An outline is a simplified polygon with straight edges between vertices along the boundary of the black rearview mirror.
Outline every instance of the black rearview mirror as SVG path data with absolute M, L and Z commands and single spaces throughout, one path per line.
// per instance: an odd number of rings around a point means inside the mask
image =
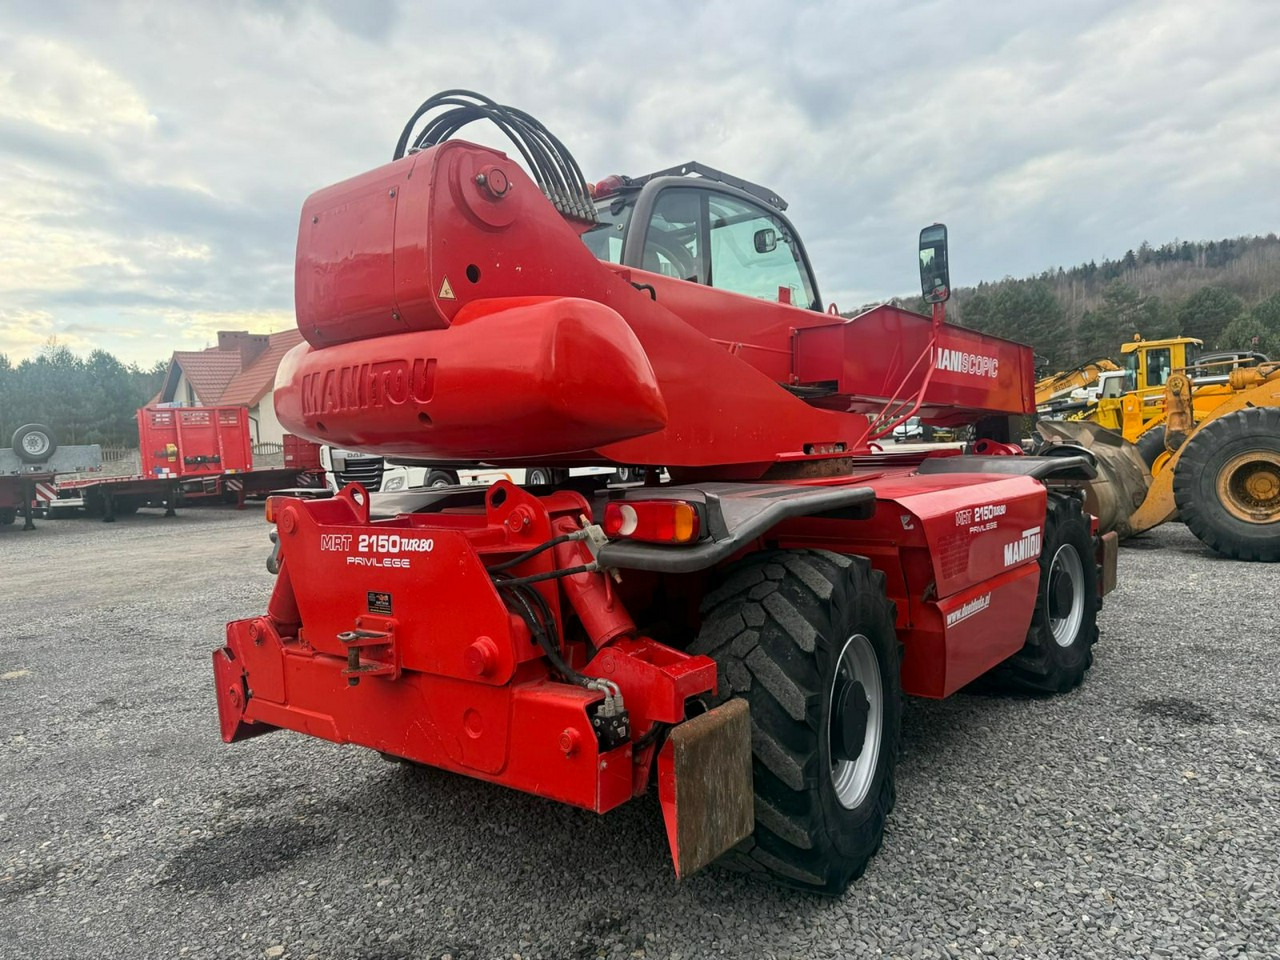
M 928 303 L 938 303 L 947 301 L 950 296 L 947 238 L 947 227 L 942 224 L 935 224 L 923 229 L 920 234 L 919 247 L 921 288 L 923 299 Z
M 761 254 L 765 254 L 775 251 L 777 244 L 777 235 L 775 230 L 771 228 L 763 228 L 755 232 L 754 237 L 754 246 L 757 253 Z

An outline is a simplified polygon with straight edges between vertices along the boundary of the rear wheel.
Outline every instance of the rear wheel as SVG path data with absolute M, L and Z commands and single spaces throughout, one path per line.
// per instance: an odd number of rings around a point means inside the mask
M 1173 478 L 1174 499 L 1181 518 L 1199 539 L 1221 554 L 1236 559 L 1272 562 L 1280 561 L 1280 408 L 1248 408 L 1224 415 L 1208 423 L 1185 444 Z
M 444 487 L 454 485 L 458 485 L 460 482 L 458 475 L 451 471 L 432 469 L 428 473 L 425 479 L 425 486 L 430 487 Z
M 531 486 L 558 485 L 568 480 L 570 476 L 569 470 L 559 468 L 535 467 L 528 470 L 526 474 L 526 484 Z
M 691 650 L 714 657 L 719 667 L 719 701 L 736 695 L 748 701 L 751 711 L 756 826 L 753 835 L 719 861 L 730 868 L 763 873 L 782 884 L 834 896 L 860 875 L 880 845 L 886 819 L 894 803 L 894 773 L 901 729 L 900 656 L 893 605 L 885 596 L 884 577 L 865 560 L 813 549 L 759 552 L 730 568 L 722 584 L 703 601 L 703 627 Z
M 1092 648 L 1098 637 L 1097 615 L 1100 604 L 1094 544 L 1090 524 L 1076 498 L 1049 493 L 1040 560 L 1039 587 L 1032 620 L 1023 649 L 996 668 L 989 676 L 996 686 L 1020 692 L 1046 694 L 1065 692 L 1080 684 L 1092 663 Z
M 10 525 L 14 523 L 16 518 L 16 510 L 9 508 L 0 508 L 0 525 Z
M 1137 450 L 1142 459 L 1149 469 L 1154 468 L 1156 462 L 1165 451 L 1165 439 L 1166 431 L 1164 425 L 1159 425 L 1148 430 L 1139 437 L 1136 443 Z

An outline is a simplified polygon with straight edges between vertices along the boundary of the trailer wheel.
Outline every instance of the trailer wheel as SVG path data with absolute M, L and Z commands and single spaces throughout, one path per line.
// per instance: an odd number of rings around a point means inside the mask
M 1076 498 L 1049 493 L 1041 554 L 1038 595 L 1024 648 L 988 674 L 997 687 L 1024 693 L 1049 694 L 1065 692 L 1079 685 L 1092 663 L 1092 649 L 1098 637 L 1097 618 L 1100 603 L 1094 541 L 1089 522 Z
M 0 525 L 11 525 L 15 522 L 17 514 L 15 509 L 10 508 L 0 508 Z
M 535 467 L 529 470 L 526 475 L 526 486 L 558 485 L 564 483 L 571 477 L 569 469 L 557 468 Z
M 50 428 L 44 425 L 35 423 L 20 426 L 12 436 L 12 447 L 16 455 L 26 463 L 38 463 L 48 460 L 57 449 L 58 445 Z
M 425 479 L 425 486 L 431 488 L 452 486 L 460 484 L 460 479 L 457 474 L 451 471 L 432 469 L 428 473 Z
M 1234 559 L 1270 562 L 1280 561 L 1280 408 L 1255 407 L 1228 413 L 1208 423 L 1188 441 L 1176 466 L 1173 481 L 1174 500 L 1181 518 L 1199 539 L 1221 554 Z
M 885 596 L 884 577 L 864 559 L 815 550 L 779 550 L 756 553 L 730 568 L 723 582 L 703 603 L 704 625 L 690 650 L 713 657 L 719 666 L 719 702 L 736 695 L 747 700 L 751 710 L 756 828 L 752 836 L 718 862 L 733 869 L 765 873 L 782 884 L 834 896 L 862 874 L 881 842 L 885 821 L 895 801 L 894 775 L 901 730 L 900 652 L 893 605 Z

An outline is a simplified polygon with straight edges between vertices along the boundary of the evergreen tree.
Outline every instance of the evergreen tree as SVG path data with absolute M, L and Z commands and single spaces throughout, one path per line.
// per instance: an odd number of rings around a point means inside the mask
M 1183 335 L 1197 338 L 1203 341 L 1206 349 L 1216 349 L 1227 326 L 1244 312 L 1244 302 L 1237 296 L 1219 287 L 1207 286 L 1198 290 L 1185 301 L 1178 313 L 1179 326 Z

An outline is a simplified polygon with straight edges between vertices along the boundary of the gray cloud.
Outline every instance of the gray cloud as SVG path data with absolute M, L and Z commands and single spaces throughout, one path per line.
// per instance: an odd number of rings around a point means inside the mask
M 61 331 L 144 361 L 176 347 L 203 346 L 212 324 L 282 324 L 291 308 L 292 258 L 298 211 L 307 192 L 386 161 L 405 118 L 426 95 L 449 86 L 469 87 L 522 107 L 545 121 L 575 152 L 588 174 L 639 173 L 694 158 L 770 185 L 789 199 L 827 295 L 845 307 L 913 289 L 914 232 L 935 219 L 951 224 L 956 282 L 968 283 L 1121 253 L 1146 241 L 1272 231 L 1280 156 L 1270 132 L 1280 105 L 1280 20 L 1263 0 L 1033 3 L 1019 2 L 705 3 L 585 6 L 514 1 L 497 10 L 468 2 L 83 4 L 18 0 L 0 14 L 0 251 L 10 276 L 0 276 L 0 327 Z M 0 349 L 30 351 L 30 336 Z

